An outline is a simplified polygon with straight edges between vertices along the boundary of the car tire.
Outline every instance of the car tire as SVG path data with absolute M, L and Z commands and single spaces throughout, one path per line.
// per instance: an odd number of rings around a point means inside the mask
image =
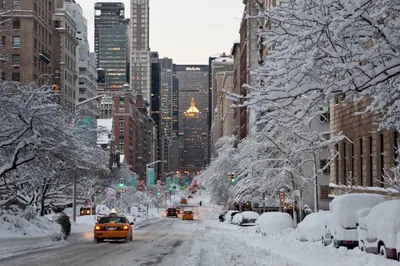
M 95 238 L 95 243 L 102 243 L 103 241 L 103 239 L 101 239 Z
M 379 255 L 385 258 L 387 258 L 387 254 L 385 245 L 383 244 L 381 244 L 378 248 L 379 252 Z

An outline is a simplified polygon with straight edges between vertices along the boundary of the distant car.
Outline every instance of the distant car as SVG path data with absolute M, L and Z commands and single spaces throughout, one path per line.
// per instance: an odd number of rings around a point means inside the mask
M 176 208 L 168 208 L 167 211 L 167 217 L 176 217 L 176 218 L 178 217 L 178 213 Z
M 180 204 L 187 204 L 187 200 L 184 198 L 182 198 L 180 202 Z
M 194 220 L 194 215 L 192 211 L 184 211 L 182 215 L 182 220 Z
M 80 210 L 80 214 L 81 216 L 88 215 L 94 215 L 96 212 L 95 207 L 91 207 L 87 206 L 89 207 L 81 207 Z
M 112 215 L 114 216 L 108 216 L 100 218 L 95 225 L 94 230 L 94 238 L 95 242 L 100 243 L 106 240 L 123 240 L 126 242 L 133 240 L 133 230 L 132 226 L 134 223 L 129 221 L 126 217 L 122 216 L 118 216 Z
M 193 196 L 191 195 L 189 195 L 188 198 L 193 198 Z

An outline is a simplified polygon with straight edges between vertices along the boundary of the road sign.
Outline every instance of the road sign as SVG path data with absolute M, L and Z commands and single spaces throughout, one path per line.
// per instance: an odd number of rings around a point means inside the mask
M 88 200 L 85 200 L 83 203 L 84 206 L 88 206 Z
M 147 168 L 147 173 L 146 171 L 147 177 L 147 182 L 148 184 L 146 185 L 154 185 L 155 178 L 153 177 L 155 177 L 154 168 Z

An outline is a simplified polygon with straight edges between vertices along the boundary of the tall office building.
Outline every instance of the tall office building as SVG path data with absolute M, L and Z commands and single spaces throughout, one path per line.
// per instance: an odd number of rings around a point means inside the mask
M 161 137 L 161 114 L 160 116 L 161 102 L 160 90 L 161 86 L 161 68 L 159 62 L 159 56 L 158 52 L 151 52 L 151 79 L 152 83 L 151 88 L 151 117 L 155 124 L 157 131 L 155 135 L 156 139 L 156 160 L 163 160 L 161 156 L 162 151 L 161 142 L 162 144 Z M 154 168 L 159 168 L 156 164 Z M 154 169 L 158 172 L 160 172 L 157 169 Z
M 149 36 L 149 0 L 131 0 L 131 11 L 130 36 L 131 40 L 130 43 L 131 47 L 130 70 L 131 89 L 138 95 L 142 95 L 143 99 L 148 102 L 151 100 L 151 66 L 150 59 Z
M 206 142 L 204 140 L 204 136 L 198 133 L 204 130 L 204 120 L 201 113 L 197 107 L 196 108 L 196 103 L 193 97 L 190 102 L 190 106 L 184 114 L 184 120 L 185 124 L 184 133 L 184 146 L 182 160 L 183 163 L 181 167 L 182 170 L 192 172 L 197 172 L 204 168 L 204 151 Z
M 76 60 L 78 64 L 79 77 L 78 84 L 75 90 L 79 102 L 92 98 L 97 94 L 97 83 L 96 60 L 95 54 L 90 52 L 90 48 L 88 38 L 87 20 L 83 15 L 83 11 L 81 6 L 73 0 L 64 0 L 65 4 L 65 9 L 76 25 L 76 39 L 78 43 L 76 54 Z M 88 115 L 93 116 L 97 116 L 97 101 L 85 103 L 85 110 L 88 111 Z
M 194 98 L 197 107 L 200 112 L 197 121 L 201 126 L 197 132 L 204 143 L 204 148 L 202 151 L 203 163 L 202 167 L 204 167 L 207 161 L 208 150 L 207 143 L 208 134 L 207 115 L 209 111 L 209 84 L 208 86 L 209 78 L 209 69 L 208 65 L 175 65 L 175 74 L 179 82 L 178 97 L 179 104 L 178 117 L 178 130 L 181 153 L 180 164 L 182 169 L 187 166 L 184 160 L 185 140 L 185 112 L 190 107 L 191 99 Z
M 105 69 L 106 73 L 106 82 L 109 87 L 122 89 L 127 80 L 127 67 L 129 64 L 129 19 L 125 19 L 125 8 L 123 3 L 117 2 L 98 2 L 94 4 L 95 12 L 95 39 L 96 67 L 99 68 Z

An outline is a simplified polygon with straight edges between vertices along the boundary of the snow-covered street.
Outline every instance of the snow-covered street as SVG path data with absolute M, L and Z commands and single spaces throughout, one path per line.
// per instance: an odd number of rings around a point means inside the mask
M 245 266 L 250 265 L 259 266 L 312 266 L 316 265 L 333 266 L 384 266 L 397 265 L 396 261 L 384 259 L 376 255 L 362 253 L 358 249 L 348 250 L 344 248 L 336 249 L 331 246 L 325 247 L 319 242 L 312 243 L 296 241 L 294 230 L 283 231 L 264 236 L 255 233 L 255 227 L 241 227 L 225 223 L 220 223 L 218 219 L 219 207 L 208 205 L 205 195 L 189 201 L 189 206 L 198 206 L 198 200 L 206 201 L 206 206 L 198 207 L 190 207 L 195 213 L 195 221 L 184 221 L 179 218 L 167 218 L 139 221 L 135 227 L 133 242 L 123 243 L 109 242 L 98 244 L 93 243 L 93 234 L 89 225 L 74 226 L 76 232 L 64 245 L 38 251 L 33 250 L 25 255 L 21 254 L 12 258 L 0 260 L 0 265 L 83 265 L 87 266 L 126 265 L 172 265 L 195 266 Z

